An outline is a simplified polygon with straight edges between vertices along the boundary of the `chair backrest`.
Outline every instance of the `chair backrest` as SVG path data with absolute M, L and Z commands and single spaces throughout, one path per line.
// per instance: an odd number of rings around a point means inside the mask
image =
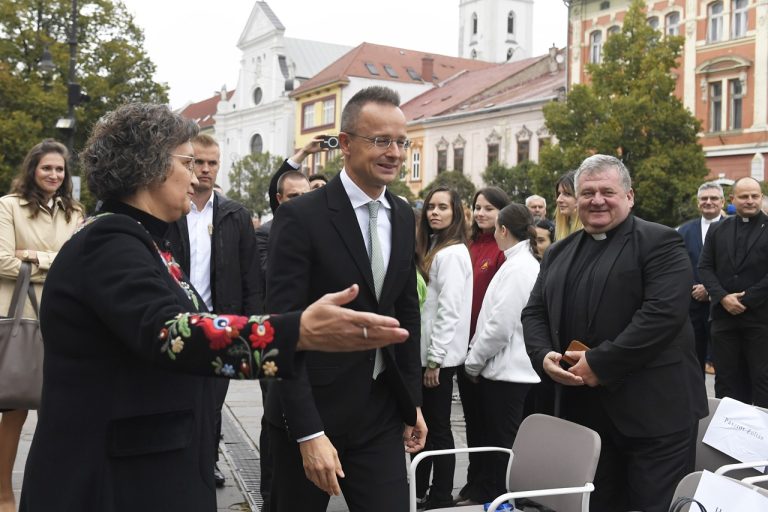
M 695 471 L 700 471 L 707 470 L 713 472 L 724 465 L 733 464 L 740 462 L 734 458 L 702 442 L 703 438 L 720 403 L 720 399 L 716 398 L 708 398 L 709 410 L 709 414 L 699 421 L 696 449 Z M 761 475 L 761 473 L 754 469 L 743 469 L 730 472 L 726 475 L 732 478 L 738 480 L 748 477 Z M 768 488 L 768 482 L 761 482 L 754 485 L 764 488 Z M 767 413 L 766 409 L 757 408 Z
M 673 504 L 679 497 L 686 497 L 690 498 L 694 496 L 702 476 L 702 471 L 696 471 L 685 476 L 678 484 L 673 495 L 672 502 Z M 700 509 L 696 505 L 688 504 L 682 507 L 681 512 L 700 512 Z M 746 487 L 755 489 L 762 494 L 768 494 L 767 490 L 760 488 L 756 488 L 749 484 L 737 480 L 731 479 Z M 725 476 L 726 479 L 731 477 Z
M 593 481 L 600 453 L 601 443 L 599 435 L 589 428 L 556 417 L 540 414 L 534 414 L 525 418 L 520 427 L 513 445 L 514 459 L 510 473 L 509 491 L 581 486 Z M 552 496 L 536 498 L 538 502 L 559 512 L 582 512 L 582 497 L 579 493 L 574 495 Z

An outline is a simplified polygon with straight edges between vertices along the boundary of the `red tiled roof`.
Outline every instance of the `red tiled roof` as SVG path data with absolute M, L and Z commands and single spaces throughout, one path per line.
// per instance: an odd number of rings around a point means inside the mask
M 292 97 L 314 88 L 340 81 L 347 81 L 349 77 L 359 77 L 379 80 L 412 83 L 422 83 L 422 57 L 433 57 L 433 77 L 423 80 L 428 82 L 445 80 L 462 71 L 483 69 L 496 66 L 490 62 L 448 56 L 363 42 L 305 82 L 291 94 Z
M 200 128 L 205 128 L 215 124 L 213 117 L 216 113 L 217 105 L 220 100 L 220 94 L 216 93 L 212 96 L 202 101 L 190 104 L 183 108 L 179 113 L 184 118 L 195 120 Z M 231 98 L 235 91 L 234 89 L 226 93 L 227 101 Z
M 470 112 L 504 104 L 514 103 L 536 98 L 542 98 L 554 95 L 557 88 L 566 84 L 563 70 L 555 73 L 540 73 L 522 81 L 510 80 L 516 75 L 548 58 L 545 55 L 508 63 L 500 64 L 490 68 L 466 72 L 412 99 L 403 105 L 402 109 L 409 122 L 422 120 L 457 112 Z

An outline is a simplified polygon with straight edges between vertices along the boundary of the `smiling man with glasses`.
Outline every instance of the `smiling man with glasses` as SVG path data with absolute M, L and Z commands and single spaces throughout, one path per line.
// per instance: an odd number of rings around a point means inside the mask
M 406 510 L 408 501 L 404 451 L 415 452 L 423 448 L 427 430 L 419 408 L 421 401 L 420 323 L 414 261 L 414 217 L 409 205 L 386 190 L 386 186 L 398 177 L 410 142 L 406 136 L 406 124 L 397 93 L 385 87 L 370 87 L 355 94 L 343 109 L 339 139 L 345 168 L 324 187 L 281 204 L 271 229 L 267 289 L 267 306 L 283 312 L 343 283 L 360 285 L 360 296 L 349 306 L 356 310 L 391 314 L 411 333 L 409 339 L 395 350 L 368 351 L 351 354 L 307 354 L 305 375 L 295 382 L 275 382 L 268 395 L 266 413 L 274 463 L 271 512 L 326 511 L 330 496 L 343 493 L 350 511 L 385 512 Z
M 709 296 L 700 279 L 698 271 L 698 263 L 705 239 L 710 225 L 721 220 L 722 211 L 724 206 L 724 196 L 722 188 L 719 184 L 712 182 L 706 182 L 699 187 L 697 195 L 697 205 L 701 216 L 685 223 L 679 227 L 678 231 L 684 240 L 694 273 L 694 282 L 692 286 L 689 314 L 694 330 L 697 357 L 703 372 L 711 360 L 709 356 L 711 351 L 709 316 L 710 302 Z

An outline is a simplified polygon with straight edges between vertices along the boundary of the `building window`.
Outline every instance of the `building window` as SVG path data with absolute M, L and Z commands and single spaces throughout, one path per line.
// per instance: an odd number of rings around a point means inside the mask
M 437 154 L 437 170 L 438 174 L 443 172 L 447 170 L 447 149 L 438 149 Z
M 613 25 L 615 26 L 612 26 L 607 29 L 607 33 L 608 37 L 612 36 L 612 35 L 620 33 L 621 29 L 618 25 Z
M 721 82 L 714 82 L 710 84 L 710 131 L 717 132 L 722 131 L 722 86 Z
M 395 78 L 399 78 L 399 76 L 395 70 L 392 66 L 388 64 L 384 64 L 383 66 L 386 72 L 390 77 Z
M 659 20 L 658 16 L 648 17 L 647 22 L 648 24 L 652 29 L 657 30 L 659 29 Z
M 473 36 L 477 35 L 478 31 L 478 18 L 476 13 L 472 13 L 472 34 Z
M 314 116 L 315 104 L 313 103 L 303 104 L 302 110 L 302 114 L 303 124 L 302 128 L 306 130 L 315 126 L 314 120 Z
M 590 34 L 590 62 L 597 64 L 601 62 L 602 42 L 602 33 L 599 31 L 595 31 Z
M 259 87 L 258 87 L 254 90 L 253 95 L 253 97 L 254 105 L 258 105 L 261 103 L 263 95 L 263 90 Z
M 729 129 L 733 130 L 742 128 L 742 115 L 743 95 L 742 82 L 738 79 L 733 79 L 728 81 L 730 98 L 729 119 Z
M 487 147 L 487 165 L 489 166 L 496 162 L 498 162 L 499 158 L 499 143 L 489 143 Z
M 420 180 L 420 150 L 413 150 L 412 155 L 412 175 L 411 173 L 412 180 Z
M 515 15 L 513 11 L 508 12 L 507 26 L 507 30 L 508 34 L 513 35 L 514 35 L 515 31 Z
M 464 147 L 454 147 L 453 153 L 454 163 L 454 171 L 458 171 L 463 173 L 464 161 Z
M 252 136 L 250 143 L 251 154 L 256 155 L 262 153 L 263 147 L 263 142 L 262 138 L 260 134 L 256 134 Z
M 530 144 L 528 140 L 523 141 L 517 141 L 517 164 L 530 160 Z
M 511 60 L 512 57 L 514 53 L 514 49 L 512 48 L 508 48 L 506 56 L 506 60 L 508 61 Z
M 680 18 L 680 13 L 675 11 L 670 13 L 666 15 L 665 20 L 666 30 L 666 34 L 670 36 L 677 36 L 680 32 L 679 28 Z
M 419 81 L 421 80 L 421 78 L 417 72 L 411 67 L 407 67 L 406 70 L 409 76 L 412 80 Z
M 720 0 L 709 5 L 708 10 L 708 42 L 715 42 L 721 40 L 723 36 L 723 4 Z
M 735 38 L 745 37 L 747 32 L 747 27 L 748 15 L 747 11 L 748 7 L 748 0 L 733 0 L 732 5 L 733 22 L 732 23 L 732 37 Z
M 477 52 L 474 48 L 471 52 L 471 58 L 473 59 L 477 59 Z
M 608 1 L 604 1 L 600 3 L 600 10 L 606 10 L 610 8 L 610 2 Z
M 335 123 L 335 98 L 331 98 L 323 101 L 323 118 L 322 125 L 331 125 Z
M 365 62 L 365 66 L 369 73 L 372 75 L 378 76 L 379 74 L 378 70 L 374 64 L 369 62 Z

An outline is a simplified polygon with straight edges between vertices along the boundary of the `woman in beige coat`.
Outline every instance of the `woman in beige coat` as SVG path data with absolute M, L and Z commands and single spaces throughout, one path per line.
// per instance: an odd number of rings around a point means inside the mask
M 68 164 L 68 152 L 65 146 L 52 139 L 47 139 L 32 148 L 26 157 L 12 187 L 12 193 L 0 198 L 0 315 L 6 315 L 22 261 L 31 262 L 31 279 L 39 302 L 46 274 L 59 249 L 72 234 L 83 219 L 83 209 L 72 196 L 72 182 Z M 27 410 L 2 411 L 0 426 L 0 512 L 15 512 L 15 505 L 11 477 L 21 431 L 27 415 Z M 24 310 L 24 317 L 35 318 L 34 310 L 27 299 Z

